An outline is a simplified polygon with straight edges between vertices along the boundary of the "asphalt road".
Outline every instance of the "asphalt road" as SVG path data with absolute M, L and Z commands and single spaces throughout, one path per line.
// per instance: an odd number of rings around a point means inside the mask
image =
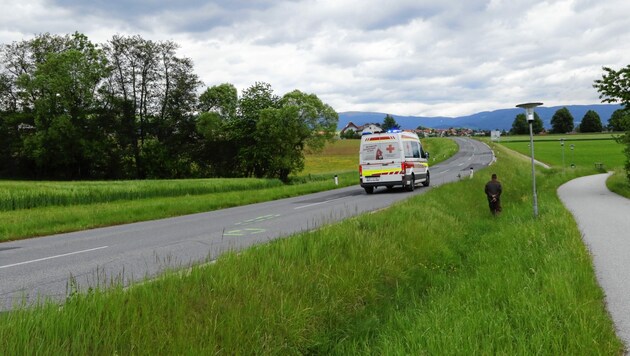
M 572 213 L 582 234 L 584 240 L 592 255 L 597 279 L 605 294 L 606 305 L 616 327 L 618 336 L 623 340 L 627 347 L 630 347 L 630 222 L 630 200 L 609 191 L 604 183 L 610 174 L 601 174 L 574 179 L 559 187 L 558 192 L 560 198 L 564 204 Z
M 312 229 L 362 213 L 386 207 L 397 201 L 422 193 L 440 184 L 467 178 L 473 167 L 475 171 L 490 164 L 494 157 L 487 145 L 471 139 L 455 138 L 461 150 L 448 160 L 431 168 L 431 187 L 419 188 L 410 193 L 401 189 L 389 191 L 381 187 L 368 196 L 359 185 L 292 198 L 191 215 L 10 242 L 0 243 L 0 310 L 12 309 L 19 302 L 33 303 L 43 296 L 61 302 L 75 287 L 82 291 L 95 286 L 107 286 L 113 281 L 126 284 L 152 277 L 166 269 L 179 268 L 211 260 L 228 250 L 237 250 L 295 233 Z

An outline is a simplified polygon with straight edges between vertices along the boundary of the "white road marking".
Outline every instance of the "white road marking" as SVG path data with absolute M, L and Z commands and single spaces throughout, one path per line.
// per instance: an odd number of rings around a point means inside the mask
M 83 253 L 94 251 L 102 249 L 108 248 L 108 246 L 101 246 L 103 247 L 99 247 L 85 250 L 77 251 L 69 253 L 52 256 L 38 259 L 22 262 L 8 265 L 0 266 L 0 270 L 1 269 L 23 265 L 53 259 Z
M 294 208 L 294 210 L 296 210 L 308 207 L 319 205 L 334 201 L 339 200 L 344 198 L 335 198 L 337 199 L 333 199 L 321 202 L 314 203 L 297 207 Z

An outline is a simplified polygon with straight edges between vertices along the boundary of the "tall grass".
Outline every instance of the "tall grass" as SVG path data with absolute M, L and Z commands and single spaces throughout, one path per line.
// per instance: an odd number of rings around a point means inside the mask
M 73 296 L 62 308 L 52 305 L 32 310 L 20 310 L 0 315 L 0 354 L 366 354 L 524 354 L 579 355 L 620 354 L 623 350 L 603 305 L 603 293 L 597 286 L 589 257 L 572 218 L 556 196 L 556 188 L 565 181 L 593 171 L 579 168 L 562 175 L 556 170 L 538 171 L 540 217 L 532 218 L 528 164 L 500 146 L 498 163 L 473 179 L 442 186 L 377 213 L 368 214 L 312 232 L 220 257 L 215 264 L 196 267 L 185 274 L 170 274 L 157 281 L 125 290 L 118 288 Z M 495 219 L 487 210 L 483 187 L 488 174 L 495 171 L 504 185 L 503 214 Z
M 264 189 L 227 191 L 200 195 L 187 195 L 183 196 L 150 198 L 135 200 L 122 200 L 104 203 L 83 204 L 66 206 L 51 206 L 0 212 L 0 242 L 25 238 L 113 225 L 163 218 L 208 211 L 290 197 L 322 191 L 357 184 L 358 178 L 355 172 L 338 175 L 339 185 L 335 185 L 332 178 L 314 177 L 289 185 L 272 186 Z
M 630 183 L 626 176 L 626 172 L 619 168 L 613 172 L 613 174 L 607 179 L 606 184 L 608 189 L 620 195 L 630 199 Z
M 240 179 L 205 179 L 171 180 L 117 181 L 56 182 L 50 181 L 0 181 L 0 211 L 8 211 L 50 206 L 83 205 L 128 200 L 134 200 L 150 198 L 209 194 L 214 193 L 263 189 L 282 186 L 282 182 L 276 179 L 264 179 L 242 178 Z

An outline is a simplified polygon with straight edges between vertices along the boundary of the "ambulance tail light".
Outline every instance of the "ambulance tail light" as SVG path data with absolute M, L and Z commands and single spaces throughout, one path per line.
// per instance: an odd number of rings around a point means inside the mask
M 363 175 L 362 172 L 362 165 L 359 165 L 359 175 L 362 176 Z

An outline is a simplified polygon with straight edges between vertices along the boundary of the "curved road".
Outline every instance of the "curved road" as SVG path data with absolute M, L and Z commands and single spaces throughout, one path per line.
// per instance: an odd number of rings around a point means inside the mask
M 126 284 L 154 276 L 167 268 L 179 268 L 214 259 L 225 251 L 236 250 L 298 232 L 312 229 L 362 213 L 383 208 L 412 195 L 421 194 L 432 187 L 420 188 L 411 193 L 398 190 L 377 189 L 373 195 L 368 195 L 357 185 L 349 187 L 286 199 L 185 216 L 96 229 L 4 243 L 0 243 L 0 310 L 10 309 L 20 302 L 33 303 L 40 296 L 62 302 L 73 285 L 83 291 L 92 286 L 105 286 L 113 280 Z M 448 160 L 431 168 L 431 185 L 435 186 L 469 176 L 471 167 L 477 169 L 490 165 L 494 157 L 487 145 L 471 139 L 455 138 L 461 150 Z
M 610 174 L 601 174 L 574 179 L 559 187 L 558 192 L 560 198 L 564 204 L 572 213 L 582 234 L 584 240 L 592 255 L 597 279 L 605 293 L 606 305 L 611 315 L 619 336 L 629 348 L 630 346 L 630 210 L 630 200 L 609 191 L 604 183 Z

